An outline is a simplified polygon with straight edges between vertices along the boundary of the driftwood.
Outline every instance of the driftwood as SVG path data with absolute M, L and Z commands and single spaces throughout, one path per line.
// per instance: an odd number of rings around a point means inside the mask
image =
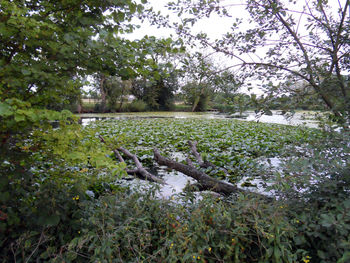
M 161 179 L 148 172 L 142 165 L 140 161 L 138 159 L 136 155 L 132 154 L 126 149 L 122 147 L 119 147 L 118 150 L 119 150 L 128 157 L 132 159 L 137 167 L 136 172 L 142 175 L 146 180 L 159 183 L 164 184 L 164 181 Z
M 197 183 L 190 186 L 192 189 L 196 189 L 200 191 L 209 190 L 220 194 L 227 195 L 238 193 L 248 193 L 270 200 L 271 198 L 261 194 L 248 191 L 239 188 L 235 185 L 216 179 L 197 169 L 189 158 L 187 158 L 187 164 L 180 163 L 162 156 L 156 147 L 154 150 L 154 160 L 160 165 L 164 165 L 182 173 L 197 180 Z M 136 169 L 131 170 L 126 168 L 127 173 L 149 181 L 165 184 L 163 180 L 148 172 L 142 165 L 136 155 L 131 153 L 126 148 L 121 147 L 112 150 L 116 157 L 121 163 L 126 163 L 119 151 L 123 153 L 127 157 L 132 159 L 136 165 Z M 225 169 L 217 166 L 207 161 L 203 161 L 202 157 L 198 152 L 196 147 L 198 142 L 194 142 L 188 141 L 191 151 L 201 168 L 207 168 L 211 167 L 223 171 L 227 176 L 229 172 Z M 106 143 L 103 137 L 99 135 L 101 142 Z
M 131 175 L 133 175 L 145 180 L 162 184 L 166 183 L 161 179 L 148 172 L 142 165 L 140 161 L 138 160 L 137 156 L 131 153 L 126 149 L 122 147 L 117 148 L 119 149 L 112 149 L 116 157 L 121 163 L 125 163 L 125 162 L 119 151 L 121 151 L 124 155 L 133 160 L 136 166 L 136 169 L 130 169 L 126 168 L 126 172 Z M 101 135 L 99 137 L 101 141 L 102 142 L 106 144 L 106 143 L 104 139 Z
M 243 192 L 247 192 L 241 189 L 236 186 L 216 179 L 211 177 L 197 169 L 192 165 L 186 165 L 169 159 L 165 157 L 161 156 L 158 149 L 154 149 L 154 158 L 159 165 L 164 165 L 170 168 L 180 172 L 197 180 L 199 184 L 198 186 L 199 190 L 209 190 L 220 193 L 225 195 L 229 195 L 234 193 Z
M 231 184 L 214 178 L 209 176 L 203 172 L 195 168 L 191 160 L 187 157 L 187 165 L 169 159 L 160 155 L 159 149 L 154 149 L 154 158 L 159 165 L 164 165 L 170 168 L 180 172 L 197 180 L 198 183 L 191 185 L 190 188 L 200 190 L 198 191 L 208 190 L 225 195 L 240 193 L 250 194 L 259 197 L 268 201 L 272 201 L 272 198 L 262 194 L 253 192 L 238 188 L 237 186 Z M 192 153 L 195 157 L 201 168 L 207 168 L 211 167 L 223 171 L 227 176 L 229 172 L 225 169 L 217 166 L 207 161 L 203 161 L 202 157 L 198 152 L 196 146 L 198 142 L 193 142 L 189 141 L 188 143 L 190 147 Z

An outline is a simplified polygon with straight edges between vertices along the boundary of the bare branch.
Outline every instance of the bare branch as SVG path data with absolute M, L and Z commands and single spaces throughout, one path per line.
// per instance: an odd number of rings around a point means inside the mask
M 228 183 L 220 181 L 211 177 L 191 166 L 176 162 L 160 155 L 159 149 L 154 149 L 154 158 L 158 164 L 167 166 L 170 168 L 180 172 L 197 180 L 201 184 L 204 189 L 209 190 L 227 195 L 240 192 L 246 192 L 238 188 L 238 187 Z
M 118 150 L 119 150 L 128 157 L 132 159 L 134 162 L 137 168 L 138 173 L 142 175 L 146 180 L 159 183 L 161 184 L 165 184 L 163 180 L 159 178 L 158 178 L 147 171 L 142 165 L 138 159 L 136 155 L 132 154 L 126 149 L 122 147 L 119 147 Z
M 208 168 L 213 167 L 211 168 L 217 169 L 223 171 L 226 176 L 230 176 L 229 175 L 228 171 L 224 168 L 220 167 L 218 167 L 212 163 L 208 161 L 203 161 L 202 157 L 201 156 L 198 152 L 196 147 L 198 143 L 197 141 L 191 142 L 193 141 L 188 141 L 188 143 L 190 147 L 192 153 L 195 157 L 200 166 L 200 167 L 204 168 Z
M 119 151 L 120 151 L 128 157 L 132 159 L 136 165 L 137 169 L 126 169 L 126 172 L 131 175 L 136 175 L 141 178 L 152 182 L 156 182 L 161 184 L 165 184 L 165 182 L 161 179 L 153 175 L 146 170 L 142 165 L 138 159 L 136 155 L 132 154 L 126 149 L 120 146 L 117 150 L 115 149 L 112 150 L 117 158 L 121 163 L 125 163 L 124 158 L 120 155 Z M 99 137 L 101 141 L 102 142 L 106 144 L 106 142 L 103 137 L 100 134 Z

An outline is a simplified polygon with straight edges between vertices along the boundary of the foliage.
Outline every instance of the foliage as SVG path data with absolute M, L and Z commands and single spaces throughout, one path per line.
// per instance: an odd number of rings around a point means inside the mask
M 94 202 L 89 201 L 81 202 L 80 206 L 85 208 L 85 212 L 82 216 L 82 224 L 74 239 L 70 243 L 67 250 L 63 255 L 59 255 L 55 260 L 101 261 L 121 260 L 119 261 L 137 260 L 145 262 L 178 262 L 242 262 L 346 262 L 349 258 L 348 250 L 350 245 L 348 237 L 349 225 L 345 222 L 349 221 L 349 198 L 336 204 L 330 202 L 324 207 L 315 209 L 313 204 L 301 202 L 296 205 L 281 202 L 269 203 L 247 196 L 232 197 L 227 200 L 221 200 L 205 194 L 201 200 L 196 200 L 193 194 L 174 197 L 170 201 L 160 199 L 155 196 L 155 192 L 151 191 L 146 193 L 142 190 L 131 194 L 119 193 L 113 196 L 107 195 Z
M 218 166 L 224 167 L 230 172 L 231 177 L 226 179 L 234 183 L 247 173 L 251 176 L 264 174 L 259 163 L 259 158 L 277 156 L 282 153 L 282 149 L 287 145 L 303 145 L 309 142 L 313 136 L 317 136 L 321 133 L 316 130 L 305 129 L 280 125 L 267 124 L 263 125 L 251 122 L 243 122 L 232 120 L 176 119 L 168 119 L 138 119 L 97 122 L 91 125 L 98 129 L 100 133 L 107 138 L 112 134 L 123 134 L 123 141 L 124 146 L 134 152 L 143 160 L 152 163 L 153 161 L 153 147 L 161 148 L 164 154 L 170 155 L 176 152 L 190 152 L 186 141 L 191 140 L 198 141 L 198 151 L 202 153 L 205 158 Z M 215 170 L 211 172 L 213 176 L 219 177 L 223 176 L 220 172 Z
M 88 210 L 83 220 L 84 224 L 79 235 L 69 244 L 69 249 L 60 260 L 67 259 L 64 257 L 73 256 L 75 260 L 87 260 L 78 255 L 84 255 L 90 261 L 133 260 L 147 262 L 176 262 L 180 260 L 184 262 L 257 262 L 262 260 L 266 262 L 293 262 L 298 258 L 297 253 L 292 253 L 290 241 L 294 233 L 289 223 L 285 220 L 283 211 L 269 206 L 258 200 L 248 200 L 242 197 L 236 199 L 238 205 L 232 205 L 210 197 L 206 197 L 201 201 L 195 201 L 193 195 L 177 199 L 178 203 L 156 199 L 151 192 L 147 194 L 135 193 L 131 195 L 106 196 L 95 203 L 88 202 L 84 205 Z
M 323 1 L 315 0 L 301 4 L 297 1 L 275 1 L 267 0 L 261 1 L 251 0 L 243 1 L 249 17 L 237 17 L 237 14 L 231 14 L 230 5 L 216 1 L 208 1 L 202 0 L 194 2 L 186 0 L 180 0 L 169 4 L 169 8 L 178 13 L 182 18 L 182 24 L 163 23 L 176 29 L 178 33 L 192 43 L 197 39 L 203 45 L 234 59 L 232 68 L 238 68 L 239 79 L 244 80 L 258 78 L 263 88 L 273 96 L 294 92 L 293 84 L 301 80 L 308 84 L 304 88 L 313 90 L 329 110 L 331 110 L 340 124 L 349 123 L 349 80 L 347 74 L 349 66 L 349 36 L 350 30 L 348 16 L 350 5 L 349 1 Z M 223 37 L 213 42 L 205 33 L 195 35 L 191 34 L 191 28 L 199 19 L 208 17 L 213 14 L 229 17 L 232 21 L 232 27 Z M 163 21 L 159 17 L 157 21 Z
M 0 246 L 2 252 L 0 258 L 2 262 L 10 261 L 8 257 L 12 254 L 11 258 L 21 258 L 25 262 L 35 255 L 37 248 L 43 244 L 48 244 L 57 249 L 70 240 L 70 235 L 79 224 L 79 212 L 76 201 L 88 198 L 88 189 L 97 196 L 103 192 L 117 189 L 114 185 L 114 177 L 123 174 L 123 166 L 116 163 L 107 156 L 111 152 L 100 144 L 94 130 L 85 130 L 74 121 L 75 117 L 68 111 L 60 112 L 34 109 L 28 102 L 23 102 L 16 99 L 8 99 L 0 103 L 1 136 L 0 161 L 1 178 L 0 183 Z M 24 250 L 33 252 L 24 258 Z M 38 243 L 31 242 L 39 237 Z M 52 128 L 58 125 L 61 128 Z
M 131 80 L 123 80 L 119 77 L 113 76 L 106 77 L 105 75 L 101 74 L 96 74 L 95 77 L 96 84 L 99 88 L 101 95 L 101 99 L 100 108 L 99 112 L 103 112 L 108 111 L 113 112 L 118 111 L 119 113 L 122 109 L 125 103 L 128 102 L 128 97 L 130 93 L 131 85 Z
M 187 100 L 185 100 L 187 104 L 191 105 L 191 111 L 204 111 L 208 110 L 210 97 L 212 94 L 209 88 L 204 84 L 198 84 L 194 82 L 190 82 L 192 83 L 188 83 L 182 87 L 182 92 L 183 92 L 186 99 Z
M 234 113 L 238 112 L 240 116 L 242 116 L 244 111 L 248 110 L 251 105 L 251 98 L 249 95 L 241 93 L 233 93 L 229 92 L 221 93 L 223 92 L 218 92 L 215 97 L 214 102 L 216 105 L 213 107 L 221 112 L 227 112 Z
M 1 100 L 16 98 L 23 101 L 27 101 L 36 106 L 45 107 L 63 103 L 71 96 L 77 95 L 82 84 L 81 78 L 87 75 L 100 70 L 110 72 L 115 71 L 114 60 L 120 46 L 114 39 L 113 34 L 132 30 L 133 26 L 128 23 L 135 12 L 141 12 L 143 7 L 130 0 L 120 1 L 85 1 L 84 4 L 76 0 L 54 2 L 45 0 L 35 1 L 11 1 L 1 0 L 0 36 L 2 40 L 0 46 L 1 57 L 0 92 Z M 101 41 L 93 39 L 98 33 Z M 110 10 L 109 16 L 103 14 Z M 107 44 L 109 49 L 104 48 Z
M 232 73 L 226 70 L 219 69 L 208 57 L 198 52 L 192 55 L 188 54 L 182 60 L 183 65 L 182 70 L 182 76 L 185 83 L 181 88 L 185 102 L 192 106 L 192 111 L 207 111 L 210 99 L 213 97 L 214 93 L 220 91 L 232 95 L 237 91 L 239 85 L 236 82 Z
M 173 108 L 174 98 L 174 93 L 178 87 L 178 70 L 175 64 L 177 56 L 185 51 L 185 49 L 180 40 L 172 40 L 171 38 L 163 39 L 157 39 L 154 37 L 148 37 L 146 36 L 138 42 L 139 58 L 141 62 L 142 66 L 138 67 L 139 78 L 136 78 L 133 82 L 132 93 L 137 99 L 142 100 L 147 103 L 148 107 L 152 110 L 170 110 Z
M 142 112 L 146 111 L 147 107 L 147 105 L 144 101 L 140 100 L 135 100 L 133 101 L 129 104 L 127 105 L 126 110 L 126 111 L 135 112 Z

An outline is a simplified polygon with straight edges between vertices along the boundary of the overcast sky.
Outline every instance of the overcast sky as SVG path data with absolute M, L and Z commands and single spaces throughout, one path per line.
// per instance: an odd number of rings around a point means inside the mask
M 218 16 L 214 14 L 209 18 L 203 19 L 194 25 L 192 29 L 196 33 L 201 31 L 207 33 L 210 37 L 214 39 L 219 38 L 231 28 L 233 18 L 223 18 Z M 146 35 L 153 35 L 157 37 L 168 37 L 172 34 L 175 35 L 175 32 L 170 29 L 164 28 L 157 28 L 156 26 L 152 26 L 147 22 L 142 23 L 140 30 L 139 28 L 127 38 L 134 39 L 139 39 Z M 148 4 L 153 7 L 155 11 L 161 11 L 163 16 L 170 15 L 170 21 L 179 21 L 177 14 L 170 11 L 164 6 L 170 1 L 168 0 L 148 0 Z M 234 0 L 235 3 L 238 3 L 234 6 L 229 8 L 230 13 L 235 17 L 243 17 L 248 15 L 245 9 L 243 4 L 244 0 Z M 228 0 L 222 2 L 233 2 Z
M 222 0 L 221 5 L 228 5 L 231 7 L 227 7 L 229 14 L 233 17 L 220 17 L 214 13 L 210 18 L 203 19 L 195 24 L 191 30 L 194 33 L 205 32 L 213 40 L 221 38 L 223 34 L 229 32 L 232 24 L 236 18 L 248 19 L 249 15 L 245 8 L 244 4 L 245 0 Z M 157 28 L 156 26 L 152 26 L 146 21 L 142 23 L 140 30 L 136 28 L 135 32 L 126 37 L 130 39 L 140 39 L 146 35 L 160 37 L 170 37 L 172 34 L 176 39 L 176 33 L 172 30 L 168 28 Z M 154 10 L 161 11 L 162 16 L 170 15 L 170 21 L 179 21 L 178 15 L 171 12 L 165 6 L 170 0 L 148 0 L 149 5 L 153 6 Z M 221 55 L 216 54 L 211 56 L 224 67 L 235 64 L 235 62 Z M 289 1 L 285 0 L 291 9 L 299 11 L 303 11 L 303 6 L 305 5 L 305 1 L 310 2 L 310 0 L 296 0 L 296 5 L 289 3 Z M 328 3 L 336 12 L 339 7 L 339 3 L 344 5 L 346 0 L 329 0 Z M 307 31 L 304 27 L 306 19 L 302 17 L 298 31 L 300 34 L 307 34 Z M 247 23 L 243 23 L 243 29 L 256 26 L 253 24 Z M 261 52 L 259 55 L 263 56 L 264 48 L 260 48 L 259 52 Z M 209 54 L 209 51 L 205 52 L 203 52 Z M 276 35 L 277 39 L 280 36 Z M 256 90 L 254 91 L 260 93 Z

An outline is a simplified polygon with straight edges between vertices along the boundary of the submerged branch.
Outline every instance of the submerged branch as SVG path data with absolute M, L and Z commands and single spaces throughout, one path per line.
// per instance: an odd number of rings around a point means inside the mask
M 125 170 L 129 175 L 133 175 L 145 180 L 151 181 L 152 182 L 156 182 L 161 184 L 165 184 L 165 182 L 161 179 L 148 172 L 142 165 L 140 161 L 138 160 L 137 156 L 131 153 L 126 149 L 122 147 L 117 148 L 119 149 L 112 149 L 116 157 L 121 163 L 125 163 L 124 159 L 123 158 L 119 152 L 120 151 L 126 156 L 132 159 L 136 165 L 136 169 L 130 169 L 126 168 Z M 101 141 L 102 142 L 106 144 L 106 142 L 103 137 L 100 134 L 99 137 Z
M 135 171 L 144 177 L 144 179 L 149 181 L 156 182 L 161 184 L 165 184 L 165 182 L 161 179 L 148 172 L 142 165 L 140 161 L 138 160 L 137 156 L 131 153 L 126 149 L 122 147 L 119 147 L 118 150 L 119 150 L 128 157 L 132 159 L 134 162 L 137 168 L 138 169 L 132 171 Z
M 226 177 L 229 176 L 229 173 L 225 168 L 219 167 L 212 163 L 208 161 L 203 161 L 202 157 L 201 156 L 198 152 L 196 147 L 198 143 L 197 141 L 191 142 L 193 141 L 188 141 L 188 143 L 190 147 L 192 153 L 195 157 L 201 168 L 208 168 L 213 167 L 211 168 L 217 169 L 223 171 Z

